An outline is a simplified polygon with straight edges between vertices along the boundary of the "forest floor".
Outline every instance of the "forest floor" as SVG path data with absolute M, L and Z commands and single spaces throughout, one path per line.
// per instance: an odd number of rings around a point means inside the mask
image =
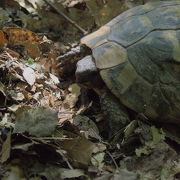
M 62 56 L 71 50 L 75 51 L 79 44 L 80 40 L 84 35 L 97 29 L 114 17 L 126 10 L 132 7 L 143 3 L 145 1 L 111 0 L 113 1 L 101 0 L 92 0 L 88 1 L 80 0 L 63 0 L 59 1 L 37 0 L 9 0 L 3 1 L 0 5 L 0 119 L 0 179 L 5 180 L 47 180 L 70 179 L 123 180 L 173 180 L 180 179 L 180 168 L 179 149 L 180 140 L 178 137 L 178 128 L 172 127 L 172 131 L 168 128 L 148 123 L 146 123 L 144 115 L 139 115 L 134 119 L 125 127 L 121 129 L 111 137 L 109 131 L 108 120 L 102 112 L 99 96 L 91 89 L 87 89 L 76 83 L 75 78 L 76 63 L 80 59 L 81 55 L 70 59 L 61 59 Z

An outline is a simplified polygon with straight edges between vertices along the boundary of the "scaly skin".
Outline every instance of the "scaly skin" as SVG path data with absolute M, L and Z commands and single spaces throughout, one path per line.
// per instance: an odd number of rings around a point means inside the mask
M 103 89 L 103 93 L 101 92 L 100 98 L 101 108 L 108 122 L 110 129 L 109 133 L 109 137 L 111 137 L 113 135 L 122 128 L 126 126 L 130 121 L 130 119 L 126 108 L 120 103 L 119 99 L 118 99 L 107 89 Z

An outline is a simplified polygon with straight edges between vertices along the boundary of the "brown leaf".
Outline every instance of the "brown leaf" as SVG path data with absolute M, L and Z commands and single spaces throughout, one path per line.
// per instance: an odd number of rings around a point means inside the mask
M 75 84 L 70 85 L 68 89 L 70 92 L 66 97 L 65 102 L 66 103 L 68 104 L 70 108 L 73 108 L 76 104 L 78 100 L 78 98 L 81 92 L 80 91 L 80 86 L 79 88 L 78 84 L 74 83 Z
M 19 28 L 4 28 L 2 32 L 3 34 L 4 32 L 6 38 L 5 41 L 7 41 L 8 45 L 14 46 L 16 45 L 20 45 L 24 46 L 28 55 L 33 58 L 40 57 L 41 53 L 40 54 L 39 43 L 42 38 L 31 31 L 25 29 Z
M 37 42 L 29 41 L 25 41 L 27 42 L 22 43 L 22 46 L 23 44 L 26 49 L 27 54 L 32 58 L 36 58 L 41 56 L 41 53 Z
M 95 138 L 96 139 L 100 140 L 102 138 L 99 135 L 99 131 L 95 123 L 89 118 L 86 116 L 78 115 L 74 118 L 73 119 L 73 124 L 79 128 L 81 130 L 82 130 L 86 138 L 91 137 Z
M 1 164 L 2 163 L 6 162 L 9 157 L 10 157 L 11 145 L 11 131 L 9 131 L 7 135 L 7 137 L 2 146 L 2 149 L 0 155 L 1 155 L 0 160 Z
M 88 140 L 82 137 L 78 137 L 73 139 L 67 140 L 65 140 L 59 144 L 61 144 L 62 149 L 66 150 L 68 154 L 73 161 L 76 161 L 85 165 L 88 165 L 90 162 L 92 153 L 95 147 L 95 144 Z
M 4 47 L 7 42 L 7 41 L 3 32 L 4 31 L 0 31 L 0 48 Z
M 8 41 L 8 44 L 13 45 L 21 45 L 25 42 L 29 41 L 36 42 L 40 41 L 41 39 L 40 37 L 31 31 L 25 29 L 19 28 L 5 28 L 3 29 L 4 35 L 5 33 Z

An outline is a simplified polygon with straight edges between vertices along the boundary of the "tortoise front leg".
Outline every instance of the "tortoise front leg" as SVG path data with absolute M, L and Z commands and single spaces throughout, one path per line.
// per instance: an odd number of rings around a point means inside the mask
M 129 115 L 127 110 L 113 94 L 107 89 L 104 89 L 100 96 L 101 108 L 106 118 L 107 118 L 110 130 L 109 133 L 110 131 L 109 135 L 110 137 L 120 130 L 122 128 L 126 126 L 130 121 Z

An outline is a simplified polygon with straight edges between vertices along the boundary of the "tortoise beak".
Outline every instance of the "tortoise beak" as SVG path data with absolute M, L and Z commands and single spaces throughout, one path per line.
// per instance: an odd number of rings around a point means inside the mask
M 79 61 L 78 60 L 76 72 L 75 73 L 76 77 L 76 81 L 79 83 L 85 83 L 93 80 L 93 79 L 96 75 L 97 77 L 98 71 L 93 60 L 92 56 L 89 55 L 89 56 L 84 57 L 84 58 Z

